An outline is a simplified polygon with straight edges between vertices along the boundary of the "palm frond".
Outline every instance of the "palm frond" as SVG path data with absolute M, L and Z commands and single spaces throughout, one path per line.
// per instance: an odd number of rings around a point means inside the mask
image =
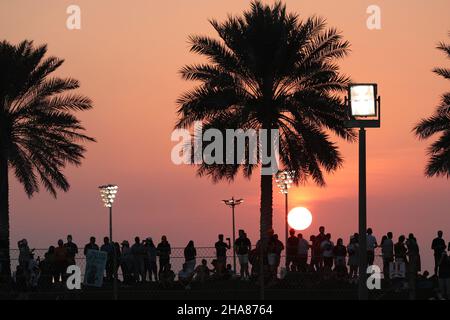
M 438 176 L 443 176 L 449 178 L 450 174 L 450 93 L 446 93 L 442 95 L 440 104 L 433 115 L 427 118 L 423 119 L 415 126 L 413 130 L 416 136 L 420 139 L 427 139 L 436 134 L 441 134 L 437 140 L 429 146 L 428 151 L 429 160 L 424 174 L 429 177 Z M 450 69 L 444 68 L 436 68 L 432 71 L 446 79 L 450 79 Z M 445 53 L 449 59 L 450 57 L 450 45 L 441 42 L 437 48 Z
M 441 76 L 446 79 L 450 79 L 450 69 L 442 68 L 437 68 L 433 69 L 433 72 Z
M 349 44 L 335 28 L 327 28 L 325 19 L 313 16 L 302 21 L 297 14 L 287 14 L 285 6 L 280 1 L 270 6 L 254 0 L 242 16 L 230 16 L 222 22 L 209 20 L 218 35 L 218 39 L 198 35 L 189 37 L 192 52 L 208 58 L 208 64 L 187 65 L 180 70 L 181 77 L 186 80 L 200 82 L 199 86 L 182 94 L 177 101 L 179 118 L 176 127 L 188 128 L 196 121 L 202 121 L 207 127 L 226 128 L 280 128 L 280 152 L 282 165 L 299 171 L 296 182 L 303 182 L 310 178 L 320 185 L 324 184 L 324 173 L 336 170 L 342 164 L 342 157 L 326 130 L 330 130 L 349 141 L 355 141 L 355 133 L 343 125 L 347 118 L 342 101 L 336 96 L 346 89 L 351 79 L 341 74 L 335 61 L 344 57 L 349 53 Z M 210 176 L 214 181 L 233 180 L 241 170 L 248 178 L 257 166 L 243 163 L 231 165 L 200 165 L 197 174 Z
M 77 93 L 67 94 L 67 92 L 79 88 L 79 82 L 71 78 L 62 79 L 57 77 L 51 77 L 52 73 L 62 65 L 63 60 L 54 57 L 44 58 L 47 51 L 46 45 L 34 47 L 32 41 L 24 41 L 15 46 L 4 41 L 0 43 L 0 68 L 5 71 L 0 77 L 0 113 L 0 122 L 4 126 L 0 140 L 2 156 L 6 157 L 18 180 L 24 187 L 26 194 L 31 197 L 35 193 L 39 191 L 40 184 L 55 197 L 58 189 L 66 192 L 69 188 L 69 183 L 63 172 L 68 164 L 80 165 L 86 151 L 85 147 L 80 143 L 95 140 L 84 133 L 85 129 L 73 112 L 87 110 L 92 108 L 92 101 L 88 98 Z

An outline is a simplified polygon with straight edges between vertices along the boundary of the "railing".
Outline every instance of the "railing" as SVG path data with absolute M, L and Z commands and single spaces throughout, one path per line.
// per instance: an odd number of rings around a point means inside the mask
M 175 273 L 182 269 L 182 266 L 184 262 L 184 248 L 180 247 L 171 248 L 170 262 Z M 202 259 L 206 259 L 210 268 L 212 260 L 216 258 L 216 252 L 214 247 L 197 247 L 196 250 L 197 251 L 196 264 L 199 265 Z M 79 248 L 79 253 L 76 257 L 76 263 L 80 268 L 83 274 L 84 273 L 86 262 L 83 252 L 83 248 Z M 10 249 L 11 259 L 11 266 L 13 272 L 18 265 L 19 249 Z M 34 257 L 36 260 L 39 256 L 42 261 L 48 249 L 35 249 L 34 253 Z M 375 260 L 374 264 L 379 266 L 382 270 L 383 264 L 381 256 L 376 250 Z M 232 250 L 227 250 L 227 263 L 232 265 L 233 261 Z M 281 255 L 280 267 L 285 266 L 285 256 Z M 238 273 L 240 269 L 238 259 L 236 257 L 237 269 Z

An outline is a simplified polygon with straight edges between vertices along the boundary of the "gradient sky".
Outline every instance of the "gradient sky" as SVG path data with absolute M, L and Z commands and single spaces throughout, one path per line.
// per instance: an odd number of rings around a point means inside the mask
M 159 1 L 149 0 L 120 1 L 0 0 L 0 38 L 16 43 L 24 39 L 34 40 L 36 44 L 48 43 L 48 53 L 66 59 L 57 75 L 74 77 L 82 82 L 80 92 L 93 99 L 96 108 L 79 115 L 90 133 L 99 143 L 90 144 L 82 167 L 66 169 L 71 185 L 70 191 L 54 199 L 44 192 L 29 200 L 16 180 L 12 183 L 10 199 L 12 245 L 25 236 L 33 247 L 46 247 L 69 233 L 74 235 L 75 242 L 84 245 L 91 234 L 100 238 L 108 232 L 108 216 L 100 201 L 97 185 L 113 182 L 119 185 L 118 199 L 114 209 L 115 240 L 130 239 L 136 235 L 158 238 L 164 233 L 174 246 L 184 246 L 192 237 L 198 246 L 210 246 L 218 233 L 231 234 L 230 211 L 219 200 L 233 195 L 244 198 L 246 202 L 237 209 L 238 228 L 244 228 L 254 240 L 257 236 L 259 221 L 259 176 L 255 175 L 251 181 L 240 178 L 233 184 L 223 183 L 214 185 L 206 178 L 197 178 L 193 167 L 172 165 L 170 158 L 172 144 L 170 137 L 176 118 L 176 99 L 184 91 L 194 85 L 181 80 L 176 71 L 185 64 L 202 61 L 200 57 L 189 53 L 187 39 L 190 34 L 214 35 L 209 18 L 223 19 L 229 14 L 239 14 L 248 7 L 247 1 L 176 0 Z M 327 18 L 329 25 L 339 28 L 352 46 L 352 54 L 340 63 L 344 72 L 357 82 L 377 82 L 382 100 L 382 128 L 368 130 L 368 222 L 378 238 L 389 230 L 396 236 L 412 232 L 417 236 L 428 270 L 430 266 L 430 243 L 437 229 L 443 229 L 445 239 L 450 240 L 450 187 L 447 179 L 426 179 L 423 173 L 426 160 L 425 150 L 427 143 L 416 140 L 410 132 L 420 118 L 431 114 L 443 93 L 448 90 L 448 82 L 430 72 L 434 66 L 449 66 L 444 55 L 435 49 L 437 42 L 448 41 L 450 2 L 446 0 L 369 0 L 326 1 L 286 0 L 287 8 L 305 17 L 314 14 Z M 339 236 L 345 239 L 357 229 L 357 145 L 339 142 L 345 161 L 344 168 L 327 178 L 327 188 L 318 188 L 310 184 L 292 189 L 290 200 L 291 206 L 306 206 L 313 212 L 313 224 L 304 234 L 316 233 L 319 225 L 325 225 L 334 238 Z M 66 7 L 74 3 L 81 7 L 82 30 L 66 29 Z M 371 31 L 366 28 L 367 7 L 373 4 L 381 6 L 382 30 Z M 283 234 L 283 198 L 277 192 L 274 197 L 274 225 L 277 232 Z

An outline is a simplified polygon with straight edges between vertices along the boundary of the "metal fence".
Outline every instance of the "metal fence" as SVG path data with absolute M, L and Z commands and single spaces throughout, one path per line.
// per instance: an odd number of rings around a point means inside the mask
M 184 262 L 184 248 L 180 247 L 173 247 L 171 250 L 170 262 L 175 273 L 181 270 Z M 213 259 L 216 259 L 216 251 L 214 247 L 196 247 L 197 255 L 196 260 L 196 264 L 199 265 L 202 259 L 206 259 L 210 267 L 212 267 L 211 263 Z M 19 251 L 18 249 L 10 249 L 11 259 L 11 266 L 13 272 L 18 265 Z M 80 268 L 83 274 L 85 269 L 86 263 L 82 248 L 79 248 L 80 251 L 76 258 L 76 263 Z M 49 250 L 45 249 L 35 249 L 34 254 L 35 259 L 43 259 L 45 254 Z M 382 269 L 383 267 L 383 262 L 380 254 L 376 250 L 375 260 L 374 264 L 378 266 Z M 232 250 L 227 250 L 227 264 L 233 264 L 233 259 Z M 280 266 L 283 267 L 285 264 L 285 256 L 281 256 Z M 237 258 L 236 260 L 237 268 L 236 272 L 239 273 L 239 263 Z M 121 277 L 120 272 L 120 267 L 119 270 L 119 277 Z
M 177 273 L 181 269 L 184 262 L 184 248 L 179 247 L 171 248 L 170 262 L 173 270 Z M 209 265 L 215 257 L 215 247 L 197 247 L 197 264 L 199 264 L 202 259 L 206 259 Z M 79 248 L 80 252 L 76 257 L 76 265 L 80 267 L 82 274 L 84 273 L 86 264 L 86 260 L 83 253 L 83 249 Z M 14 272 L 19 263 L 19 250 L 17 249 L 10 250 L 11 258 L 11 267 Z M 34 249 L 34 258 L 42 260 L 44 256 L 48 249 Z M 232 253 L 229 252 L 227 259 L 227 263 L 232 263 Z M 119 267 L 119 277 L 121 277 L 120 271 Z

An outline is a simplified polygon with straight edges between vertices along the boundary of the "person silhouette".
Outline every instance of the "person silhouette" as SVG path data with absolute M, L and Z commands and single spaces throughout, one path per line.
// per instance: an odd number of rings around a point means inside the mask
M 442 255 L 442 252 L 444 252 L 446 248 L 446 246 L 445 242 L 443 238 L 443 231 L 437 231 L 437 236 L 432 242 L 431 248 L 434 252 L 434 263 L 435 261 L 434 274 L 436 275 L 438 274 L 438 270 Z
M 228 244 L 223 241 L 224 237 L 224 235 L 219 233 L 218 237 L 218 241 L 215 243 L 217 266 L 216 270 L 218 274 L 222 274 L 224 272 L 226 265 L 227 252 L 230 248 L 230 244 L 228 242 Z
M 75 262 L 76 255 L 78 254 L 78 247 L 73 241 L 72 235 L 68 235 L 67 237 L 67 241 L 64 245 L 65 248 L 66 246 L 68 257 L 68 263 L 69 265 L 73 265 L 77 264 Z
M 311 246 L 310 244 L 311 252 L 311 258 L 310 267 L 311 271 L 319 271 L 320 269 L 320 248 L 317 247 L 317 243 L 316 236 L 312 235 L 310 237 Z
M 308 254 L 310 246 L 307 240 L 303 238 L 303 236 L 300 232 L 297 236 L 298 240 L 297 253 L 297 261 L 296 263 L 297 267 L 297 271 L 306 272 L 307 270 Z
M 157 250 L 151 237 L 149 237 L 145 240 L 146 260 L 145 273 L 144 277 L 146 277 L 147 272 L 149 275 L 149 279 L 151 282 L 154 276 L 155 281 L 158 281 L 157 262 Z
M 50 246 L 47 251 L 44 255 L 44 259 L 40 262 L 39 267 L 41 271 L 40 282 L 42 283 L 40 284 L 43 289 L 47 289 L 50 288 L 53 283 L 56 282 L 56 276 L 55 265 L 54 252 L 55 248 L 54 246 Z
M 134 277 L 136 282 L 140 282 L 138 281 L 144 282 L 146 281 L 145 264 L 146 253 L 146 249 L 141 241 L 140 237 L 135 237 L 135 242 L 131 247 L 131 252 L 133 256 L 134 262 Z
M 348 264 L 350 269 L 349 276 L 351 282 L 356 281 L 358 275 L 359 263 L 359 244 L 357 239 L 354 235 L 350 237 L 350 242 L 348 246 L 347 247 L 347 251 L 349 256 L 348 260 Z
M 280 264 L 281 256 L 282 251 L 284 250 L 284 246 L 283 244 L 279 239 L 277 234 L 273 234 L 270 239 L 268 243 L 268 261 L 269 267 L 271 274 L 272 279 L 276 279 L 277 277 L 278 272 L 278 268 Z
M 236 254 L 237 254 L 240 266 L 240 276 L 241 280 L 250 278 L 249 267 L 249 253 L 251 250 L 251 243 L 247 236 L 247 235 L 244 230 L 239 230 L 239 236 L 236 240 L 234 245 L 235 245 Z
M 86 257 L 88 252 L 90 250 L 94 250 L 99 251 L 99 247 L 96 243 L 96 238 L 92 236 L 90 239 L 89 243 L 85 245 L 83 252 Z
M 408 261 L 409 261 L 409 272 L 415 277 L 420 270 L 421 272 L 421 262 L 419 248 L 417 241 L 417 240 L 412 233 L 410 233 L 407 240 L 406 241 Z
M 183 263 L 182 268 L 183 269 L 179 271 L 178 276 L 178 280 L 181 285 L 186 289 L 190 289 L 190 285 L 194 277 L 194 270 L 190 268 L 189 264 L 187 263 Z
M 340 237 L 337 241 L 336 245 L 333 249 L 333 253 L 335 265 L 335 270 L 338 276 L 338 277 L 342 278 L 346 276 L 347 274 L 346 261 L 347 249 L 343 244 L 343 239 L 341 238 Z
M 59 280 L 64 281 L 66 276 L 66 270 L 68 266 L 69 256 L 67 249 L 64 245 L 64 243 L 62 239 L 58 240 L 58 246 L 56 247 L 54 252 L 55 260 L 56 281 L 58 282 L 61 281 Z
M 387 281 L 390 277 L 389 271 L 390 265 L 394 259 L 394 251 L 393 234 L 392 232 L 388 232 L 386 236 L 384 236 L 381 242 L 381 246 L 383 263 L 383 271 L 384 277 Z
M 158 244 L 157 249 L 157 255 L 159 256 L 159 260 L 160 268 L 159 274 L 161 274 L 161 272 L 166 270 L 167 271 L 166 269 L 170 263 L 171 247 L 165 235 L 164 234 L 161 238 L 161 242 Z
M 441 255 L 441 259 L 439 261 L 438 275 L 440 292 L 441 293 L 443 297 L 442 296 L 443 299 L 446 294 L 447 299 L 450 299 L 450 259 L 446 252 L 444 250 Z
M 195 272 L 195 280 L 200 282 L 203 283 L 207 280 L 208 280 L 210 276 L 210 272 L 211 272 L 208 266 L 207 265 L 207 260 L 203 258 L 200 265 L 196 267 Z
M 113 280 L 114 270 L 114 255 L 115 249 L 113 244 L 110 240 L 109 237 L 104 237 L 104 242 L 100 249 L 100 251 L 105 252 L 107 255 L 106 268 L 106 279 L 107 281 L 111 281 Z
M 164 289 L 165 288 L 172 287 L 174 282 L 175 276 L 175 274 L 170 263 L 166 263 L 164 264 L 163 265 L 163 269 L 160 269 L 159 274 L 160 283 Z
M 394 246 L 395 261 L 398 262 L 407 264 L 407 248 L 405 244 L 405 236 L 403 235 L 401 235 L 398 240 L 398 241 Z
M 190 240 L 184 250 L 184 255 L 186 267 L 189 271 L 191 271 L 195 270 L 196 260 L 197 252 L 193 240 Z
M 379 247 L 378 246 L 378 244 L 376 238 L 373 234 L 373 232 L 372 228 L 368 228 L 367 231 L 367 260 L 368 266 L 369 266 L 373 265 L 375 256 L 375 248 Z
M 289 232 L 290 236 L 287 240 L 286 247 L 286 270 L 296 271 L 297 269 L 297 265 L 298 257 L 297 259 L 298 250 L 299 240 L 295 235 L 295 230 L 291 228 Z
M 324 262 L 323 259 L 323 254 L 321 244 L 322 246 L 322 242 L 326 240 L 325 227 L 320 225 L 319 230 L 319 234 L 315 236 L 315 244 L 314 242 L 315 250 L 315 257 L 317 260 L 318 267 L 317 270 L 321 270 L 323 267 Z
M 331 272 L 333 267 L 333 251 L 334 245 L 332 241 L 331 240 L 331 234 L 327 233 L 324 240 L 322 242 L 320 247 L 321 249 L 323 260 L 324 266 L 324 270 L 327 272 Z
M 131 252 L 131 249 L 128 241 L 124 240 L 121 244 L 121 248 L 120 267 L 122 271 L 123 280 L 125 284 L 130 284 L 132 283 L 134 279 L 133 274 L 134 258 Z

